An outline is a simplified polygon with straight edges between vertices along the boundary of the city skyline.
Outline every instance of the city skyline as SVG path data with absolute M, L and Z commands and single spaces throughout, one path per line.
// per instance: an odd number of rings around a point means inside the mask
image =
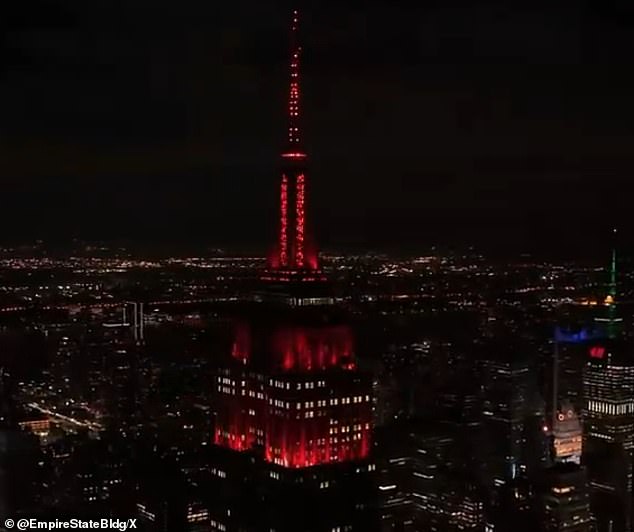
M 168 12 L 160 3 L 85 4 L 37 0 L 37 11 L 10 8 L 19 29 L 6 34 L 10 95 L 40 96 L 29 109 L 7 105 L 7 147 L 6 246 L 0 236 L 0 529 L 67 527 L 66 518 L 110 519 L 158 532 L 633 532 L 634 511 L 634 295 L 627 202 L 619 172 L 596 179 L 594 163 L 628 164 L 627 108 L 613 118 L 627 87 L 588 85 L 572 92 L 572 82 L 616 63 L 601 54 L 629 42 L 626 31 L 634 22 L 634 8 L 565 1 L 556 7 L 479 2 L 467 8 L 437 3 L 414 9 L 377 1 L 361 9 L 353 1 L 308 9 L 264 6 L 245 0 L 216 9 L 193 1 Z M 285 49 L 285 69 L 277 67 L 279 50 Z

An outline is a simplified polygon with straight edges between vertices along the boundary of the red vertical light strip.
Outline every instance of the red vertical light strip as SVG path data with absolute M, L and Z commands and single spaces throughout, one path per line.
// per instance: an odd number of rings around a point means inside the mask
M 304 246 L 305 224 L 305 178 L 303 174 L 299 174 L 296 179 L 296 227 L 295 246 L 296 244 L 295 256 L 296 268 L 304 268 Z
M 288 262 L 288 179 L 286 175 L 283 174 L 280 191 L 280 264 L 282 267 L 287 266 Z
M 243 322 L 235 324 L 233 341 L 231 354 L 233 358 L 239 360 L 246 365 L 251 353 L 251 332 L 247 324 Z

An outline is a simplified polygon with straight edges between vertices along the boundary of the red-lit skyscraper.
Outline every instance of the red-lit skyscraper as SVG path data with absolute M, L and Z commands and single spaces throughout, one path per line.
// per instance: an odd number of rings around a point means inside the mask
M 316 249 L 308 231 L 306 155 L 300 139 L 300 65 L 301 49 L 298 38 L 298 12 L 293 12 L 287 147 L 282 154 L 277 241 L 253 303 L 244 306 L 236 318 L 231 352 L 215 377 L 216 416 L 213 440 L 217 459 L 212 467 L 220 494 L 214 520 L 227 530 L 326 531 L 373 530 L 371 472 L 374 468 L 370 461 L 372 421 L 371 377 L 357 369 L 353 334 L 343 311 L 336 306 L 324 276 L 319 269 Z

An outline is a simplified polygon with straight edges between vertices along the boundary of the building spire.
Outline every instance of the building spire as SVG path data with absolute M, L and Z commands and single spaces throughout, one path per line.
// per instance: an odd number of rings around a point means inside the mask
M 616 314 L 617 283 L 616 279 L 617 271 L 617 267 L 616 263 L 617 259 L 616 244 L 616 237 L 617 231 L 615 227 L 613 230 L 613 239 L 611 260 L 610 269 L 610 281 L 608 295 L 606 298 L 606 304 L 608 304 L 608 321 L 607 332 L 609 338 L 616 338 L 618 331 L 618 321 Z
M 292 16 L 291 30 L 290 65 L 290 76 L 288 106 L 288 120 L 287 149 L 283 155 L 285 157 L 303 158 L 305 156 L 301 148 L 301 142 L 299 122 L 300 122 L 300 65 L 302 49 L 299 38 L 299 10 L 294 10 Z
M 616 283 L 616 277 L 617 273 L 616 268 L 617 268 L 616 263 L 617 258 L 616 245 L 616 238 L 617 230 L 615 227 L 613 230 L 613 241 L 611 262 L 610 273 L 610 280 L 609 295 L 612 297 L 613 301 L 616 301 L 617 292 Z
M 294 281 L 320 281 L 324 280 L 319 269 L 318 253 L 310 232 L 307 207 L 309 190 L 306 168 L 306 154 L 302 147 L 300 128 L 300 65 L 302 48 L 299 42 L 299 11 L 293 10 L 290 30 L 290 77 L 287 116 L 288 122 L 287 142 L 281 155 L 283 160 L 279 194 L 279 229 L 277 246 L 269 260 L 270 270 L 277 272 L 271 278 L 277 280 Z
M 617 257 L 616 242 L 617 228 L 612 229 L 612 237 L 613 241 L 612 246 L 611 258 L 609 270 L 609 282 L 607 288 L 607 294 L 604 300 L 604 304 L 607 308 L 607 312 L 605 313 L 603 318 L 597 318 L 595 321 L 604 322 L 605 326 L 605 331 L 608 338 L 616 338 L 619 332 L 619 328 L 622 321 L 617 315 Z

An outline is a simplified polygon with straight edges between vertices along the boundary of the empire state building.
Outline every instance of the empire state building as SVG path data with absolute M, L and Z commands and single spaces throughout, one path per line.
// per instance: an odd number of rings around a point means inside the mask
M 357 368 L 354 336 L 344 311 L 336 306 L 325 277 L 319 268 L 317 251 L 310 234 L 307 217 L 308 184 L 307 159 L 300 137 L 300 74 L 299 15 L 294 11 L 292 20 L 287 148 L 283 151 L 279 189 L 278 238 L 253 302 L 244 306 L 235 318 L 233 343 L 215 377 L 215 423 L 212 473 L 215 479 L 214 521 L 220 530 L 295 532 L 300 531 L 351 531 L 370 532 L 376 529 L 371 453 L 372 417 L 372 377 Z

